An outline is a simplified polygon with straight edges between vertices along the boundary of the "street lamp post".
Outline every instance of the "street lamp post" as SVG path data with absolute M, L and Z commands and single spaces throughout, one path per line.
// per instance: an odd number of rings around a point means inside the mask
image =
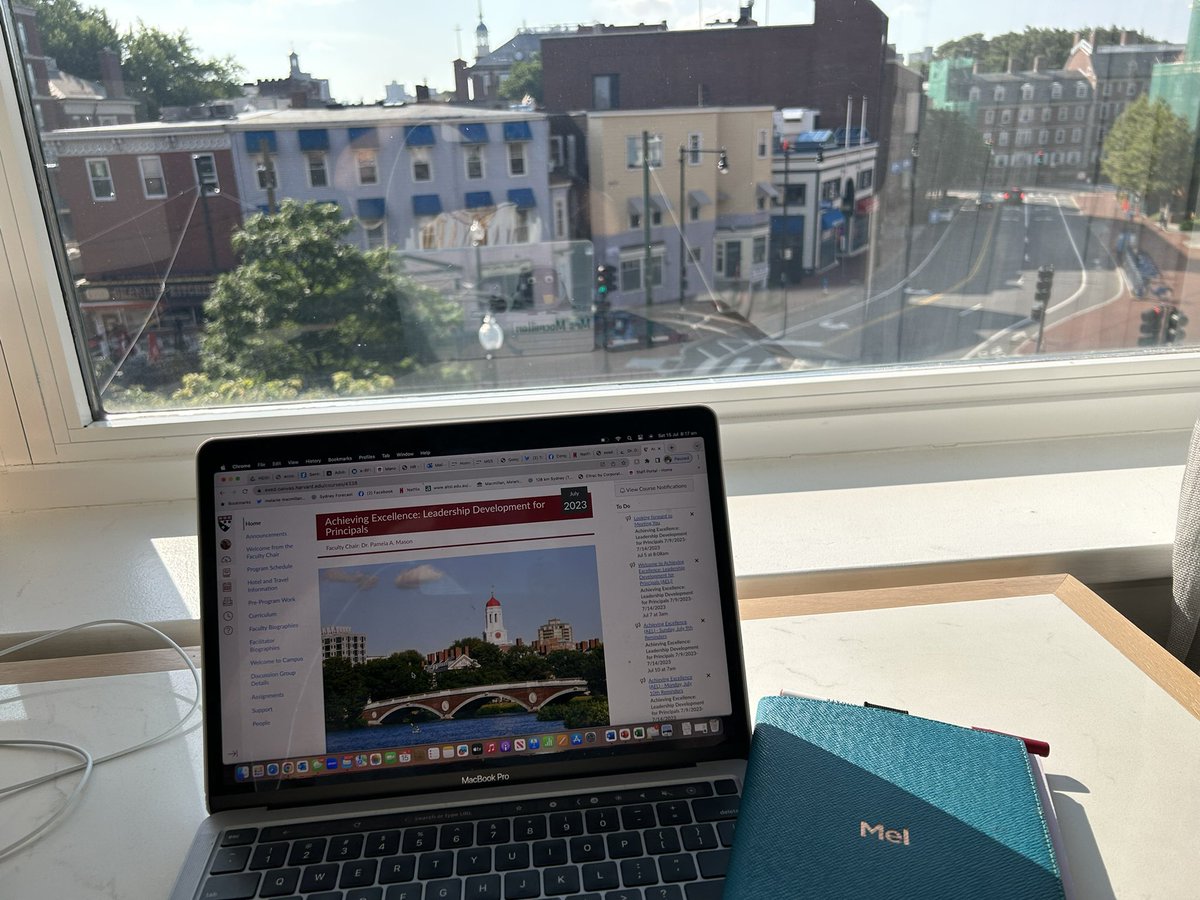
M 784 161 L 784 186 L 782 206 L 782 220 L 780 258 L 781 262 L 780 270 L 781 282 L 783 290 L 782 298 L 783 306 L 783 322 L 781 337 L 786 338 L 788 325 L 789 309 L 789 293 L 791 250 L 790 225 L 788 213 L 791 142 L 787 140 L 782 140 L 781 145 Z
M 679 200 L 678 215 L 679 249 L 678 300 L 680 306 L 684 306 L 687 284 L 686 267 L 690 254 L 690 248 L 686 238 L 685 228 L 686 192 L 685 179 L 686 159 L 689 154 L 718 154 L 717 168 L 718 174 L 728 174 L 728 160 L 725 148 L 710 150 L 698 148 L 690 149 L 681 144 L 679 150 Z

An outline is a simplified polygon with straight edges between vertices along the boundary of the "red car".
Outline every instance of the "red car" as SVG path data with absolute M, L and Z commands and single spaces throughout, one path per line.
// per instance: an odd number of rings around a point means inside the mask
M 1002 196 L 1004 203 L 1020 205 L 1025 201 L 1025 193 L 1020 189 L 1015 186 L 1003 192 Z

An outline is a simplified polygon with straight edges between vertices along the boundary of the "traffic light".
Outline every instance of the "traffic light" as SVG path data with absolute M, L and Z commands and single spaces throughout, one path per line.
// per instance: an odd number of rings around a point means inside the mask
M 599 265 L 596 270 L 596 281 L 595 286 L 597 299 L 601 301 L 607 301 L 609 293 L 613 286 L 613 267 L 606 265 Z
M 1049 303 L 1055 268 L 1051 265 L 1043 265 L 1038 270 L 1031 319 L 1038 322 L 1042 321 Z
M 1181 342 L 1186 335 L 1182 327 L 1188 323 L 1188 317 L 1181 312 L 1177 307 L 1169 307 L 1165 317 L 1165 326 L 1163 334 L 1163 344 L 1172 344 Z
M 1045 164 L 1046 155 L 1044 150 L 1038 150 L 1036 154 L 1036 165 L 1041 166 Z
M 1140 336 L 1137 343 L 1142 346 L 1153 346 L 1158 344 L 1165 312 L 1162 306 L 1156 306 L 1143 312 L 1141 316 Z
M 719 174 L 727 174 L 729 169 L 727 154 L 726 150 L 722 148 L 719 153 L 716 167 Z

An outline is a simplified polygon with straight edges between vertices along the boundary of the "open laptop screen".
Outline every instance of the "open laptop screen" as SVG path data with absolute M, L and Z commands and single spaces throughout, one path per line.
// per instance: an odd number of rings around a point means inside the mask
M 715 424 L 708 410 L 682 410 L 209 441 L 200 451 L 202 584 L 208 683 L 206 718 L 210 795 L 366 784 L 376 790 L 501 783 L 595 768 L 736 753 L 748 729 Z

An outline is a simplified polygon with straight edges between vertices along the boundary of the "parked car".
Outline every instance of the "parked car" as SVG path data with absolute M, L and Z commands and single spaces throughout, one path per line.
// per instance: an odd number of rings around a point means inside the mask
M 1003 192 L 1003 201 L 1008 204 L 1020 205 L 1024 203 L 1025 199 L 1025 195 L 1024 191 L 1017 187 L 1012 187 Z

